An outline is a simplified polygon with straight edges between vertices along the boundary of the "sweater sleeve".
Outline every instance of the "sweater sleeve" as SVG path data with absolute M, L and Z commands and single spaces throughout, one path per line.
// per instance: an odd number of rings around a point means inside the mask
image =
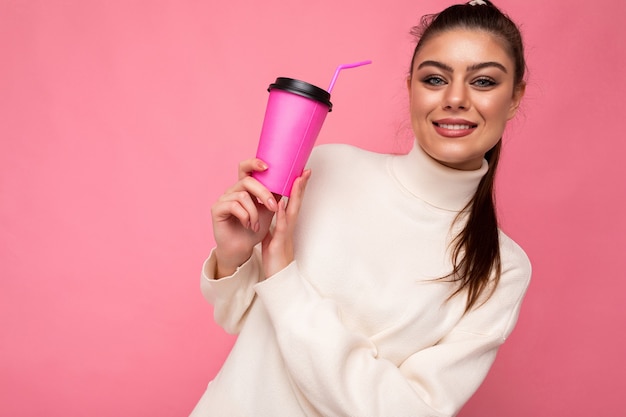
M 454 416 L 480 385 L 494 360 L 498 348 L 513 328 L 529 277 L 519 277 L 517 288 L 524 288 L 517 296 L 506 293 L 503 301 L 492 298 L 479 308 L 465 315 L 454 330 L 432 347 L 415 352 L 399 366 L 378 355 L 376 345 L 366 337 L 347 328 L 342 322 L 339 309 L 333 301 L 320 296 L 301 273 L 295 261 L 282 271 L 256 286 L 255 290 L 270 316 L 282 355 L 291 378 L 319 414 L 337 416 L 360 416 L 431 417 Z M 485 333 L 484 317 L 497 317 L 499 332 Z
M 205 299 L 214 306 L 214 319 L 225 331 L 232 334 L 239 333 L 255 296 L 254 285 L 262 279 L 262 271 L 260 259 L 260 248 L 255 246 L 252 256 L 242 265 L 236 271 L 233 275 L 215 280 L 216 260 L 213 249 L 202 267 L 201 282 L 201 291 Z

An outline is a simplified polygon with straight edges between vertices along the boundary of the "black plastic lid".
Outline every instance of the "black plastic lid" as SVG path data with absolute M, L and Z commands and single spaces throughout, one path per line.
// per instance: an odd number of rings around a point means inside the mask
M 278 77 L 275 82 L 269 86 L 268 91 L 274 88 L 283 90 L 321 102 L 329 107 L 329 112 L 332 111 L 332 104 L 330 101 L 330 93 L 316 86 L 303 81 L 284 77 Z

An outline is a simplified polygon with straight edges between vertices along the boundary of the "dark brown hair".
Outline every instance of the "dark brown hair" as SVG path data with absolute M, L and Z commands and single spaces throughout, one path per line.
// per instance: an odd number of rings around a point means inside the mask
M 451 297 L 467 291 L 466 312 L 473 308 L 487 290 L 487 297 L 491 296 L 500 280 L 501 272 L 501 263 L 498 222 L 496 214 L 494 192 L 494 181 L 502 144 L 501 138 L 494 147 L 486 153 L 485 157 L 490 165 L 488 171 L 479 183 L 476 193 L 464 209 L 460 212 L 455 221 L 459 221 L 467 215 L 467 223 L 452 242 L 453 247 L 452 256 L 453 270 L 446 278 L 451 278 L 460 284 Z M 410 74 L 412 74 L 415 57 L 423 45 L 434 36 L 453 29 L 465 29 L 485 31 L 499 38 L 515 64 L 514 79 L 514 89 L 523 88 L 526 68 L 522 38 L 517 25 L 488 0 L 453 5 L 437 14 L 424 16 L 419 26 L 414 27 L 411 33 L 418 39 L 411 62 Z

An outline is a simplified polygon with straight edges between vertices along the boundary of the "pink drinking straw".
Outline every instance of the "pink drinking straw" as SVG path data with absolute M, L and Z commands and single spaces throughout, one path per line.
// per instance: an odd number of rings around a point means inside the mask
M 339 73 L 342 69 L 345 69 L 357 67 L 369 64 L 373 63 L 372 62 L 371 60 L 365 60 L 367 61 L 362 61 L 354 63 L 344 64 L 342 64 L 337 67 L 333 77 L 327 91 L 328 91 L 330 94 L 338 77 Z

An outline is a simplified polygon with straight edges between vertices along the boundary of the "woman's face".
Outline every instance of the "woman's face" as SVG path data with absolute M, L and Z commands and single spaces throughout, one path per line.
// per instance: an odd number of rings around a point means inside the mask
M 413 71 L 407 82 L 410 96 L 410 110 L 412 127 L 418 143 L 432 158 L 449 167 L 464 170 L 480 169 L 484 156 L 501 138 L 507 121 L 514 116 L 524 92 L 524 85 L 515 87 L 514 80 L 515 66 L 498 38 L 487 32 L 467 29 L 455 29 L 437 35 L 426 42 L 418 52 L 413 63 Z

